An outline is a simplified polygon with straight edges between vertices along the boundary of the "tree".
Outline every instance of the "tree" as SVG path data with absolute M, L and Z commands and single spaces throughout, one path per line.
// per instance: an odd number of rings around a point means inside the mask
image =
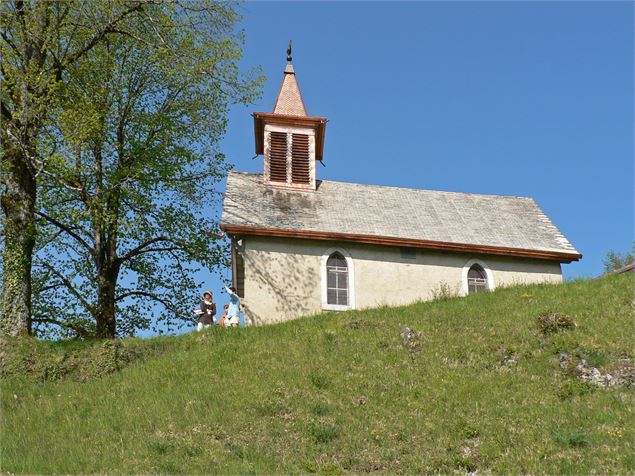
M 52 2 L 30 0 L 15 0 L 0 2 L 0 44 L 1 64 L 0 109 L 2 153 L 1 164 L 3 191 L 1 203 L 5 218 L 3 231 L 5 236 L 2 309 L 0 324 L 0 335 L 16 335 L 29 333 L 31 328 L 31 276 L 32 254 L 35 241 L 35 205 L 37 197 L 37 179 L 47 163 L 38 152 L 38 142 L 42 129 L 51 121 L 50 111 L 55 106 L 59 85 L 63 83 L 68 68 L 90 53 L 94 47 L 112 35 L 120 35 L 129 28 L 134 32 L 132 21 L 148 16 L 145 10 L 154 2 L 140 1 L 82 2 L 78 1 Z
M 195 262 L 209 269 L 225 264 L 225 244 L 209 231 L 218 225 L 200 210 L 220 197 L 214 186 L 225 176 L 228 166 L 217 145 L 225 130 L 228 107 L 233 102 L 249 103 L 259 95 L 262 78 L 256 74 L 240 74 L 237 63 L 241 55 L 242 35 L 233 32 L 238 17 L 231 5 L 211 4 L 204 9 L 200 3 L 195 10 L 181 11 L 178 16 L 157 7 L 151 17 L 164 42 L 153 47 L 127 34 L 108 39 L 68 70 L 68 78 L 61 91 L 55 126 L 48 129 L 40 147 L 50 155 L 41 180 L 42 191 L 35 210 L 41 229 L 34 264 L 34 323 L 39 331 L 57 329 L 57 333 L 104 337 L 131 335 L 158 322 L 150 318 L 154 305 L 162 308 L 158 318 L 171 327 L 186 315 L 199 287 L 192 278 Z
M 626 252 L 622 253 L 613 251 L 612 250 L 608 252 L 603 264 L 604 264 L 604 272 L 607 273 L 617 270 L 635 262 L 635 243 L 634 243 L 630 253 Z
M 4 213 L 3 300 L 0 334 L 17 336 L 31 331 L 31 273 L 33 253 L 36 239 L 35 210 L 38 194 L 38 181 L 50 171 L 50 157 L 43 149 L 43 143 L 53 144 L 50 135 L 63 100 L 67 105 L 70 89 L 66 89 L 71 69 L 79 70 L 81 61 L 91 58 L 97 48 L 116 38 L 125 38 L 154 54 L 166 53 L 172 44 L 170 36 L 181 27 L 190 32 L 210 30 L 215 27 L 223 34 L 228 46 L 236 45 L 229 38 L 227 28 L 233 25 L 237 17 L 232 5 L 208 2 L 145 0 L 76 1 L 50 2 L 34 0 L 15 0 L 0 2 L 0 41 L 1 65 L 0 108 L 2 152 L 2 208 Z M 215 44 L 222 49 L 222 41 Z

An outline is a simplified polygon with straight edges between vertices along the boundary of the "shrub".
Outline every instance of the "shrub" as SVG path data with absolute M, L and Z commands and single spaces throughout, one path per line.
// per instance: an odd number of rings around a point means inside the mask
M 572 448 L 578 448 L 588 446 L 590 442 L 588 437 L 586 433 L 578 430 L 566 431 L 562 430 L 552 431 L 552 436 L 555 441 L 561 445 Z
M 635 242 L 633 244 L 631 252 L 627 252 L 621 253 L 613 251 L 609 251 L 606 256 L 603 263 L 604 268 L 604 272 L 607 273 L 617 270 L 635 262 Z
M 577 397 L 580 397 L 594 392 L 598 387 L 587 382 L 576 380 L 565 380 L 560 387 L 557 392 L 559 399 L 563 401 L 567 400 L 571 400 Z
M 555 333 L 561 330 L 574 329 L 577 325 L 572 317 L 562 313 L 554 312 L 549 312 L 538 315 L 538 326 L 541 332 L 546 335 L 547 334 Z
M 458 287 L 452 288 L 446 281 L 441 281 L 439 284 L 430 290 L 431 301 L 437 301 L 450 299 L 459 296 Z
M 42 382 L 62 381 L 67 379 L 86 382 L 98 379 L 116 372 L 133 363 L 162 353 L 166 347 L 159 341 L 143 341 L 135 339 L 121 340 L 117 339 L 64 342 L 41 341 L 33 338 L 24 339 L 3 339 L 0 343 L 0 377 L 18 375 Z
M 312 423 L 309 427 L 309 433 L 313 440 L 318 443 L 328 443 L 334 440 L 339 436 L 339 430 L 337 426 L 333 423 L 321 422 Z
M 596 349 L 590 349 L 578 348 L 574 353 L 578 358 L 586 360 L 588 364 L 594 367 L 602 367 L 606 365 L 609 361 L 609 360 L 605 353 L 600 350 Z
M 327 404 L 321 403 L 317 403 L 313 405 L 312 405 L 310 409 L 311 409 L 311 413 L 312 413 L 317 416 L 323 416 L 328 414 L 331 413 L 331 409 Z
M 321 389 L 325 389 L 329 387 L 330 385 L 330 379 L 326 375 L 319 373 L 313 373 L 310 375 L 310 379 L 312 383 L 316 388 Z

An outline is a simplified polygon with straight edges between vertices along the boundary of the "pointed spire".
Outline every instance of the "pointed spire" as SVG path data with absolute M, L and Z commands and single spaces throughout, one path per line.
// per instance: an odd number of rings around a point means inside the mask
M 292 44 L 290 40 L 287 50 L 287 64 L 285 68 L 283 80 L 274 106 L 273 113 L 278 114 L 298 116 L 308 116 L 297 81 L 292 63 Z

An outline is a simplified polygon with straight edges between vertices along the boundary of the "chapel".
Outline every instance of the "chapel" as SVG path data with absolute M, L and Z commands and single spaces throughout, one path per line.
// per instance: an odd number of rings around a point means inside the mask
M 232 259 L 232 281 L 242 299 L 246 324 L 272 323 L 328 311 L 340 311 L 386 305 L 400 305 L 433 298 L 443 291 L 459 295 L 490 291 L 497 287 L 525 283 L 562 282 L 561 264 L 579 260 L 581 255 L 530 197 L 474 194 L 338 182 L 319 178 L 316 163 L 322 161 L 327 118 L 309 115 L 299 88 L 289 48 L 281 85 L 272 112 L 253 112 L 256 154 L 263 156 L 263 173 L 229 172 L 220 226 L 231 239 Z

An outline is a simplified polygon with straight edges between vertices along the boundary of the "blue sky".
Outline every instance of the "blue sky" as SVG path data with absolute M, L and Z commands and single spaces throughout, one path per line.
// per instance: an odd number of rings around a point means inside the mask
M 262 157 L 252 160 L 254 149 L 252 111 L 271 111 L 282 78 L 288 39 L 294 40 L 293 63 L 309 114 L 328 117 L 324 157 L 327 168 L 317 167 L 321 179 L 440 190 L 533 197 L 584 257 L 580 262 L 562 266 L 566 279 L 599 275 L 607 250 L 627 251 L 633 240 L 633 3 L 625 2 L 441 2 L 367 3 L 250 2 L 242 5 L 246 38 L 243 66 L 261 65 L 267 78 L 262 100 L 254 106 L 233 108 L 222 149 L 238 171 L 262 172 Z M 202 274 L 209 288 L 220 290 L 219 278 Z

